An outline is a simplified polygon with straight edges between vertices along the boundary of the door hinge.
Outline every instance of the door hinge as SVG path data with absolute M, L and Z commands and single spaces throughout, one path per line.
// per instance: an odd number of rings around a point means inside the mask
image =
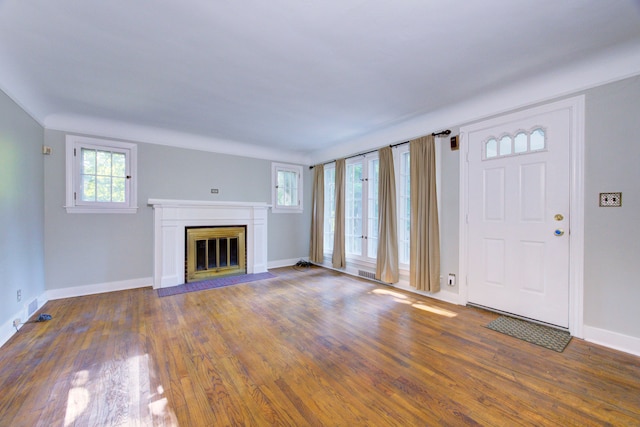
M 73 197 L 74 197 L 74 201 L 77 200 L 77 194 L 78 193 L 74 192 Z

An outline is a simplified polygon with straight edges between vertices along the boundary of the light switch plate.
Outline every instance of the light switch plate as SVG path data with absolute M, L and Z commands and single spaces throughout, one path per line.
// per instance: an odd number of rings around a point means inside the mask
M 599 198 L 599 207 L 620 207 L 622 202 L 622 192 L 610 192 L 608 193 L 600 193 Z

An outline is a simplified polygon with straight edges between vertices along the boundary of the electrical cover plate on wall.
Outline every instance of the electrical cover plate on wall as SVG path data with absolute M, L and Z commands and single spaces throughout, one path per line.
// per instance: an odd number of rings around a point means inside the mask
M 611 192 L 609 193 L 600 193 L 599 198 L 599 207 L 621 207 L 621 201 L 622 197 L 620 192 Z

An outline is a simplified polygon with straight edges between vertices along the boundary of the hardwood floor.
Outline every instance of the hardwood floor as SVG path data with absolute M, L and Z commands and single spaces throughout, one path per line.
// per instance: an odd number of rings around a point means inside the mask
M 451 305 L 320 268 L 301 271 L 285 268 L 273 270 L 277 278 L 217 289 L 161 298 L 150 288 L 52 301 L 40 310 L 54 316 L 50 322 L 25 324 L 0 350 L 0 426 L 261 426 L 274 425 L 291 426 L 572 425 L 640 425 L 640 358 L 574 339 L 561 354 L 495 332 L 483 327 L 498 315 L 477 309 Z

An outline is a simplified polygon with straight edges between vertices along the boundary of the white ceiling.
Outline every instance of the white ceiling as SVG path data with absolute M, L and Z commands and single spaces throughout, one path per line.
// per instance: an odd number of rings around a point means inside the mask
M 138 0 L 87 1 L 83 0 L 0 0 L 0 88 L 47 128 L 82 128 L 82 123 L 114 123 L 158 130 L 176 136 L 187 134 L 206 140 L 223 141 L 249 149 L 255 147 L 308 153 L 340 144 L 487 93 L 623 46 L 640 44 L 640 2 L 636 0 L 284 0 Z

